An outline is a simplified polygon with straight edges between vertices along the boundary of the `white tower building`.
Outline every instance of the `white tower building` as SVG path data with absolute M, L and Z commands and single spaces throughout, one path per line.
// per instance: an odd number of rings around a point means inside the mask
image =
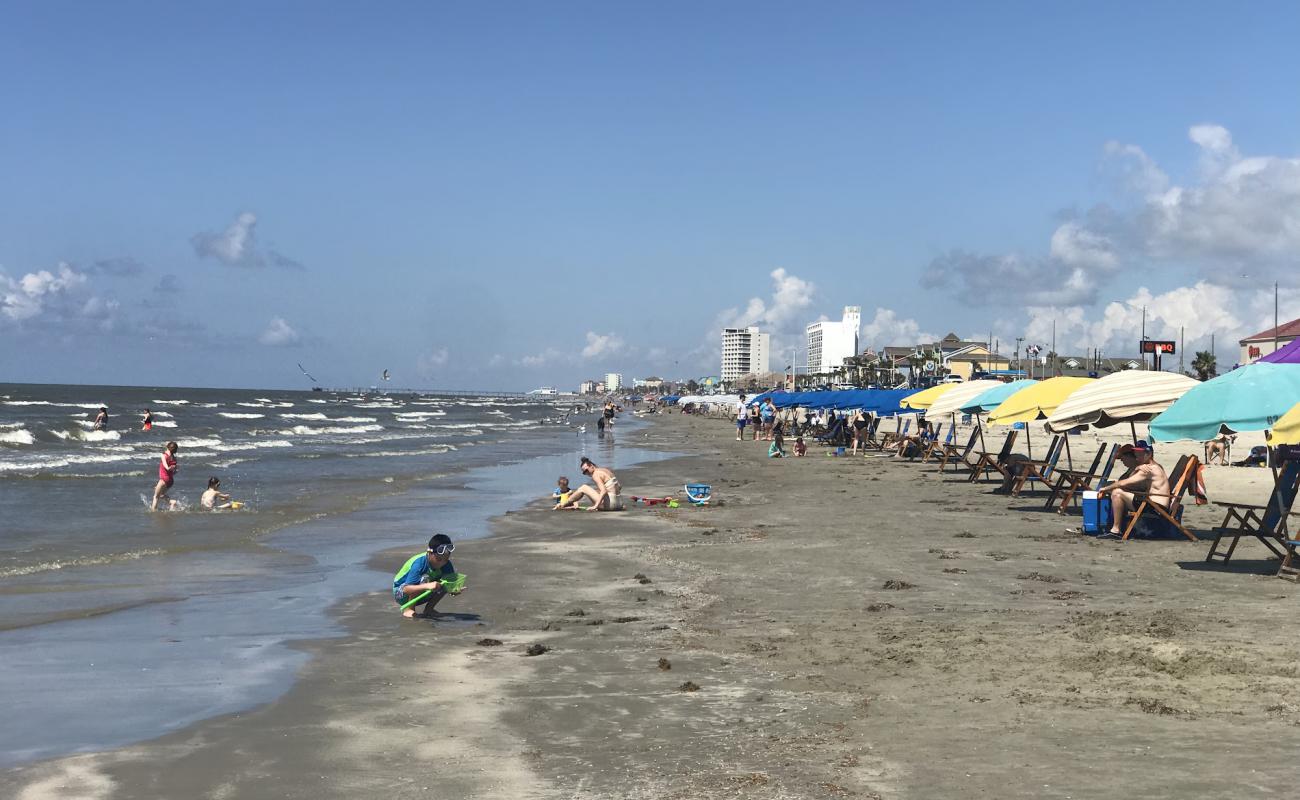
M 842 366 L 844 359 L 856 355 L 858 351 L 861 310 L 859 306 L 845 306 L 841 321 L 821 321 L 810 324 L 806 329 L 807 339 L 808 369 L 810 373 L 827 373 Z
M 762 332 L 756 327 L 752 326 L 745 328 L 727 328 L 722 331 L 722 357 L 720 375 L 723 382 L 733 381 L 747 374 L 761 374 L 769 372 L 770 346 L 770 335 Z

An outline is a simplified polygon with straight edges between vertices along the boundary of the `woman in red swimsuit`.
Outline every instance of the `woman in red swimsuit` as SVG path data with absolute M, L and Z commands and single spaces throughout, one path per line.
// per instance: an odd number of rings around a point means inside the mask
M 178 449 L 176 441 L 169 441 L 165 447 L 159 466 L 159 479 L 155 487 L 151 510 L 156 510 L 160 500 L 167 499 L 171 508 L 176 507 L 176 502 L 166 496 L 173 484 L 175 472 L 180 468 L 175 455 Z

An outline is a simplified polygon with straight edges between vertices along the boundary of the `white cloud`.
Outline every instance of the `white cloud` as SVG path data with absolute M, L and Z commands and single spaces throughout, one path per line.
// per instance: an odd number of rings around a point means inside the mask
M 300 344 L 301 336 L 287 321 L 280 317 L 274 317 L 258 338 L 261 343 L 268 346 L 285 347 Z
M 97 298 L 81 299 L 89 289 L 87 276 L 62 262 L 53 270 L 43 270 L 27 273 L 15 280 L 0 272 L 0 315 L 13 322 L 74 320 L 89 315 L 102 322 L 110 316 L 109 312 L 116 311 L 118 304 Z
M 801 331 L 806 323 L 807 310 L 812 304 L 816 285 L 788 273 L 784 268 L 778 268 L 769 273 L 773 283 L 773 294 L 767 302 L 757 297 L 750 299 L 744 309 L 729 309 L 719 314 L 720 327 L 743 327 L 757 325 L 773 332 L 781 332 L 796 323 Z
M 586 343 L 581 352 L 583 359 L 593 359 L 598 357 L 616 355 L 625 349 L 625 342 L 614 333 L 604 334 L 599 334 L 589 331 L 585 334 Z
M 262 251 L 258 246 L 255 232 L 258 220 L 254 213 L 245 211 L 239 214 L 229 226 L 221 233 L 201 232 L 191 237 L 191 243 L 199 258 L 212 258 L 227 266 L 260 267 L 268 265 L 291 269 L 303 269 L 302 264 L 273 250 Z
M 877 350 L 887 346 L 910 346 L 922 341 L 936 341 L 939 337 L 931 333 L 922 331 L 918 322 L 910 318 L 900 318 L 895 310 L 877 307 L 873 318 L 862 325 L 860 339 L 864 347 L 869 346 Z
M 445 347 L 433 349 L 433 350 L 421 356 L 417 361 L 417 371 L 422 375 L 427 377 L 431 376 L 439 370 L 445 367 L 449 362 L 449 350 Z
M 564 354 L 557 349 L 548 347 L 543 351 L 537 354 L 524 356 L 517 361 L 519 365 L 530 368 L 535 368 L 545 366 L 560 359 Z

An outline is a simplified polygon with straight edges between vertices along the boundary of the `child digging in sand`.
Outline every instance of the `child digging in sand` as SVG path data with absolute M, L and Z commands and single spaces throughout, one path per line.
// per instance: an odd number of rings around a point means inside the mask
M 450 584 L 459 578 L 450 561 L 450 555 L 454 550 L 454 545 L 447 534 L 435 534 L 429 541 L 426 551 L 412 556 L 395 575 L 392 590 L 394 600 L 400 607 L 424 594 L 425 599 L 402 610 L 403 617 L 409 618 L 437 616 L 436 605 L 449 591 L 444 584 Z M 457 588 L 449 593 L 458 594 L 461 589 Z M 423 611 L 417 614 L 416 607 L 422 607 Z
M 563 506 L 568 500 L 570 492 L 569 479 L 565 476 L 560 476 L 557 481 L 557 486 L 552 494 L 552 498 L 558 506 Z

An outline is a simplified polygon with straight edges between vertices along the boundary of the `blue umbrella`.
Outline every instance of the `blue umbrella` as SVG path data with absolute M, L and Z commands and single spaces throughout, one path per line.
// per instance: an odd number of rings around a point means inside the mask
M 1244 366 L 1193 387 L 1150 423 L 1149 429 L 1152 437 L 1160 442 L 1187 439 L 1204 441 L 1214 438 L 1225 428 L 1233 432 L 1268 429 L 1300 400 L 1300 365 L 1290 364 L 1256 363 Z

